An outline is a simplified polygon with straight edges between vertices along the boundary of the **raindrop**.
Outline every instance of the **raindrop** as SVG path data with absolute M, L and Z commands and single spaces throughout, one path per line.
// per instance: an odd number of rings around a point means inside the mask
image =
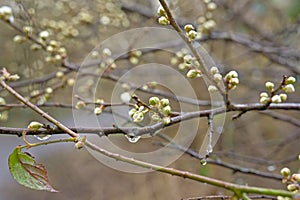
M 207 162 L 206 158 L 204 158 L 200 160 L 200 164 L 204 166 L 205 164 L 206 166 Z
M 273 172 L 276 168 L 276 166 L 275 165 L 271 165 L 267 167 L 267 170 L 271 172 Z
M 131 136 L 125 135 L 125 136 L 128 140 L 130 143 L 137 143 L 141 137 L 142 136 Z
M 209 144 L 207 148 L 207 153 L 209 154 L 213 152 L 213 149 L 211 144 Z
M 40 141 L 44 141 L 50 138 L 52 136 L 50 134 L 46 135 L 48 134 L 41 134 L 37 135 L 34 135 L 35 138 Z

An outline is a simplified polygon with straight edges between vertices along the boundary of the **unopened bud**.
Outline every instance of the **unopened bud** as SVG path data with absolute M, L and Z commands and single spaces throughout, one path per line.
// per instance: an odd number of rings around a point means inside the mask
M 36 131 L 42 127 L 43 127 L 43 124 L 39 122 L 34 121 L 32 122 L 28 125 L 28 129 L 31 131 Z

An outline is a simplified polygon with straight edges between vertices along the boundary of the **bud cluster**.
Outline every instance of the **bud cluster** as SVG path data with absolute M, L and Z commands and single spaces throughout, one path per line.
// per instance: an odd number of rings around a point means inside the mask
M 171 121 L 170 117 L 171 111 L 172 110 L 170 104 L 169 99 L 164 98 L 160 99 L 159 98 L 154 96 L 154 97 L 149 98 L 149 104 L 153 111 L 159 111 L 157 112 L 152 112 L 151 115 L 151 119 L 155 122 L 161 121 L 165 124 L 169 124 Z
M 291 175 L 291 172 L 289 168 L 285 167 L 283 168 L 282 168 L 280 172 L 283 177 L 282 182 L 286 184 L 287 184 L 287 190 L 293 192 L 299 192 L 300 186 L 300 175 L 299 173 L 295 173 Z
M 129 116 L 133 119 L 133 122 L 138 123 L 142 122 L 144 119 L 145 114 L 150 110 L 148 108 L 144 106 L 140 106 L 136 105 L 136 108 L 132 108 L 129 112 Z
M 104 104 L 103 106 L 104 100 L 102 99 L 97 99 L 96 101 L 96 105 L 99 105 L 95 107 L 94 110 L 94 114 L 96 115 L 100 115 L 103 111 L 105 108 Z
M 216 3 L 215 3 L 210 0 L 202 0 L 205 5 L 205 11 L 204 15 L 200 16 L 197 21 L 199 25 L 198 24 L 197 31 L 200 38 L 202 34 L 209 34 L 216 25 L 216 23 L 214 19 L 213 18 L 213 11 L 216 10 L 217 6 Z
M 238 73 L 234 70 L 233 70 L 229 72 L 225 75 L 224 79 L 228 89 L 231 90 L 235 89 L 236 87 L 239 83 Z
M 158 19 L 158 23 L 162 25 L 169 25 L 170 23 L 170 21 L 163 7 L 162 8 L 161 4 L 157 10 L 157 13 L 159 17 Z
M 261 92 L 260 95 L 260 103 L 264 104 L 273 103 L 281 103 L 286 101 L 287 99 L 287 94 L 292 93 L 296 92 L 295 91 L 294 82 L 295 84 L 296 80 L 294 77 L 290 76 L 283 81 L 279 87 L 280 88 L 275 89 L 275 85 L 274 83 L 269 81 L 265 83 L 265 88 L 268 90 L 269 94 L 266 92 Z M 278 93 L 281 89 L 282 93 Z
M 186 32 L 186 34 L 190 41 L 191 41 L 195 40 L 198 35 L 197 31 L 195 31 L 195 29 L 193 25 L 192 24 L 188 24 L 184 26 L 184 28 Z
M 139 60 L 140 56 L 141 58 L 142 52 L 143 51 L 137 50 L 133 50 L 135 51 L 131 51 L 129 55 L 129 59 L 130 63 L 134 65 L 138 64 Z

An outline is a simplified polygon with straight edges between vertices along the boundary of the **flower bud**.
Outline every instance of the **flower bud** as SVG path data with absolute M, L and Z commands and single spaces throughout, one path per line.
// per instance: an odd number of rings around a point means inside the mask
M 85 146 L 86 140 L 86 136 L 82 136 L 81 138 L 80 136 L 75 144 L 75 148 L 79 149 L 83 148 L 84 144 Z
M 43 40 L 46 40 L 49 36 L 49 32 L 47 31 L 42 31 L 39 33 L 39 37 Z
M 70 87 L 74 86 L 75 82 L 75 79 L 71 78 L 70 77 L 67 81 L 67 85 Z
M 171 113 L 171 107 L 169 105 L 162 108 L 163 115 L 164 114 L 166 116 L 170 115 Z
M 292 183 L 288 185 L 287 186 L 287 190 L 290 191 L 297 191 L 299 188 L 300 187 L 296 184 Z
M 142 122 L 144 118 L 144 113 L 140 111 L 138 111 L 134 113 L 132 117 L 134 122 L 137 123 Z
M 260 99 L 260 103 L 265 104 L 269 103 L 270 99 L 267 97 L 261 97 Z
M 239 83 L 239 79 L 237 78 L 231 78 L 229 81 L 229 83 L 233 85 L 234 87 L 234 85 L 238 85 Z
M 27 39 L 23 36 L 17 35 L 13 38 L 13 41 L 20 44 L 21 43 L 22 43 Z
M 217 67 L 212 67 L 210 70 L 210 72 L 212 75 L 220 73 L 219 72 L 219 71 Z
M 268 95 L 266 92 L 262 92 L 261 94 L 260 92 L 260 97 L 266 97 L 267 99 Z
M 86 105 L 86 103 L 82 101 L 78 101 L 75 106 L 76 109 L 81 109 L 85 107 Z
M 169 117 L 164 117 L 163 119 L 163 123 L 166 125 L 170 124 L 171 120 L 171 118 Z
M 94 114 L 96 115 L 100 115 L 102 113 L 102 109 L 100 107 L 96 107 L 94 110 Z
M 164 16 L 162 16 L 158 18 L 158 23 L 162 25 L 169 25 L 170 23 L 170 21 Z
M 187 64 L 191 64 L 193 60 L 193 57 L 189 54 L 185 55 L 183 58 L 185 63 Z
M 30 123 L 27 128 L 31 131 L 36 131 L 42 127 L 43 127 L 43 124 L 39 122 L 34 121 Z
M 212 2 L 211 2 L 207 4 L 207 9 L 211 11 L 216 9 L 217 7 L 216 3 Z
M 154 122 L 157 122 L 161 120 L 160 116 L 159 115 L 155 113 L 155 114 L 152 115 L 151 118 Z
M 157 10 L 157 14 L 160 16 L 164 16 L 166 14 L 164 8 L 160 5 Z
M 62 78 L 64 75 L 65 74 L 61 71 L 57 71 L 59 72 L 56 72 L 56 78 Z
M 213 75 L 213 79 L 218 83 L 222 81 L 222 77 L 223 78 L 221 74 L 217 73 Z
M 289 168 L 285 167 L 283 168 L 282 168 L 280 172 L 283 177 L 288 177 L 289 176 L 291 172 Z
M 197 36 L 197 32 L 194 30 L 190 30 L 192 31 L 189 31 L 187 35 L 190 40 L 194 40 Z
M 287 78 L 285 82 L 287 84 L 292 84 L 296 82 L 296 78 L 292 76 L 291 76 Z
M 164 98 L 160 100 L 160 105 L 163 107 L 165 107 L 169 105 L 169 100 L 165 98 Z
M 295 89 L 293 85 L 291 84 L 289 84 L 285 86 L 281 89 L 287 93 L 291 93 L 295 92 Z
M 192 24 L 188 24 L 184 26 L 185 31 L 188 33 L 192 30 L 194 30 L 194 26 Z
M 2 105 L 6 104 L 6 102 L 4 98 L 2 97 L 0 97 L 0 105 Z
M 293 181 L 294 179 L 299 185 L 300 183 L 300 174 L 293 174 L 292 177 Z
M 135 112 L 136 112 L 138 111 L 134 108 L 132 108 L 128 113 L 131 118 L 133 116 Z
M 274 95 L 271 99 L 272 103 L 281 103 L 282 102 L 280 96 L 278 95 Z
M 209 85 L 208 87 L 208 91 L 212 93 L 218 91 L 217 87 L 213 85 Z
M 274 87 L 274 83 L 270 82 L 266 82 L 265 85 L 266 89 L 270 90 L 268 91 L 273 91 Z
M 238 73 L 234 70 L 233 70 L 229 72 L 225 75 L 225 79 L 228 81 L 230 80 L 228 79 L 234 78 L 238 78 Z
M 282 102 L 285 102 L 287 99 L 287 94 L 282 93 L 282 94 L 279 95 L 281 99 Z
M 192 69 L 188 71 L 186 75 L 188 78 L 194 78 L 199 77 L 203 74 L 202 73 L 200 70 Z
M 152 106 L 158 105 L 159 103 L 160 102 L 158 97 L 150 97 L 149 100 L 149 104 Z

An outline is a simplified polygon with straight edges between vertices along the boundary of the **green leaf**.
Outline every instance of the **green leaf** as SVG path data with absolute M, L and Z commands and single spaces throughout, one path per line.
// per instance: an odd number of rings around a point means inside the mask
M 33 157 L 28 153 L 21 152 L 21 148 L 18 145 L 10 155 L 8 161 L 9 169 L 11 174 L 18 183 L 26 187 L 37 190 L 44 190 L 52 192 L 59 192 L 56 190 L 49 184 L 47 175 L 47 171 L 44 165 L 36 163 Z

